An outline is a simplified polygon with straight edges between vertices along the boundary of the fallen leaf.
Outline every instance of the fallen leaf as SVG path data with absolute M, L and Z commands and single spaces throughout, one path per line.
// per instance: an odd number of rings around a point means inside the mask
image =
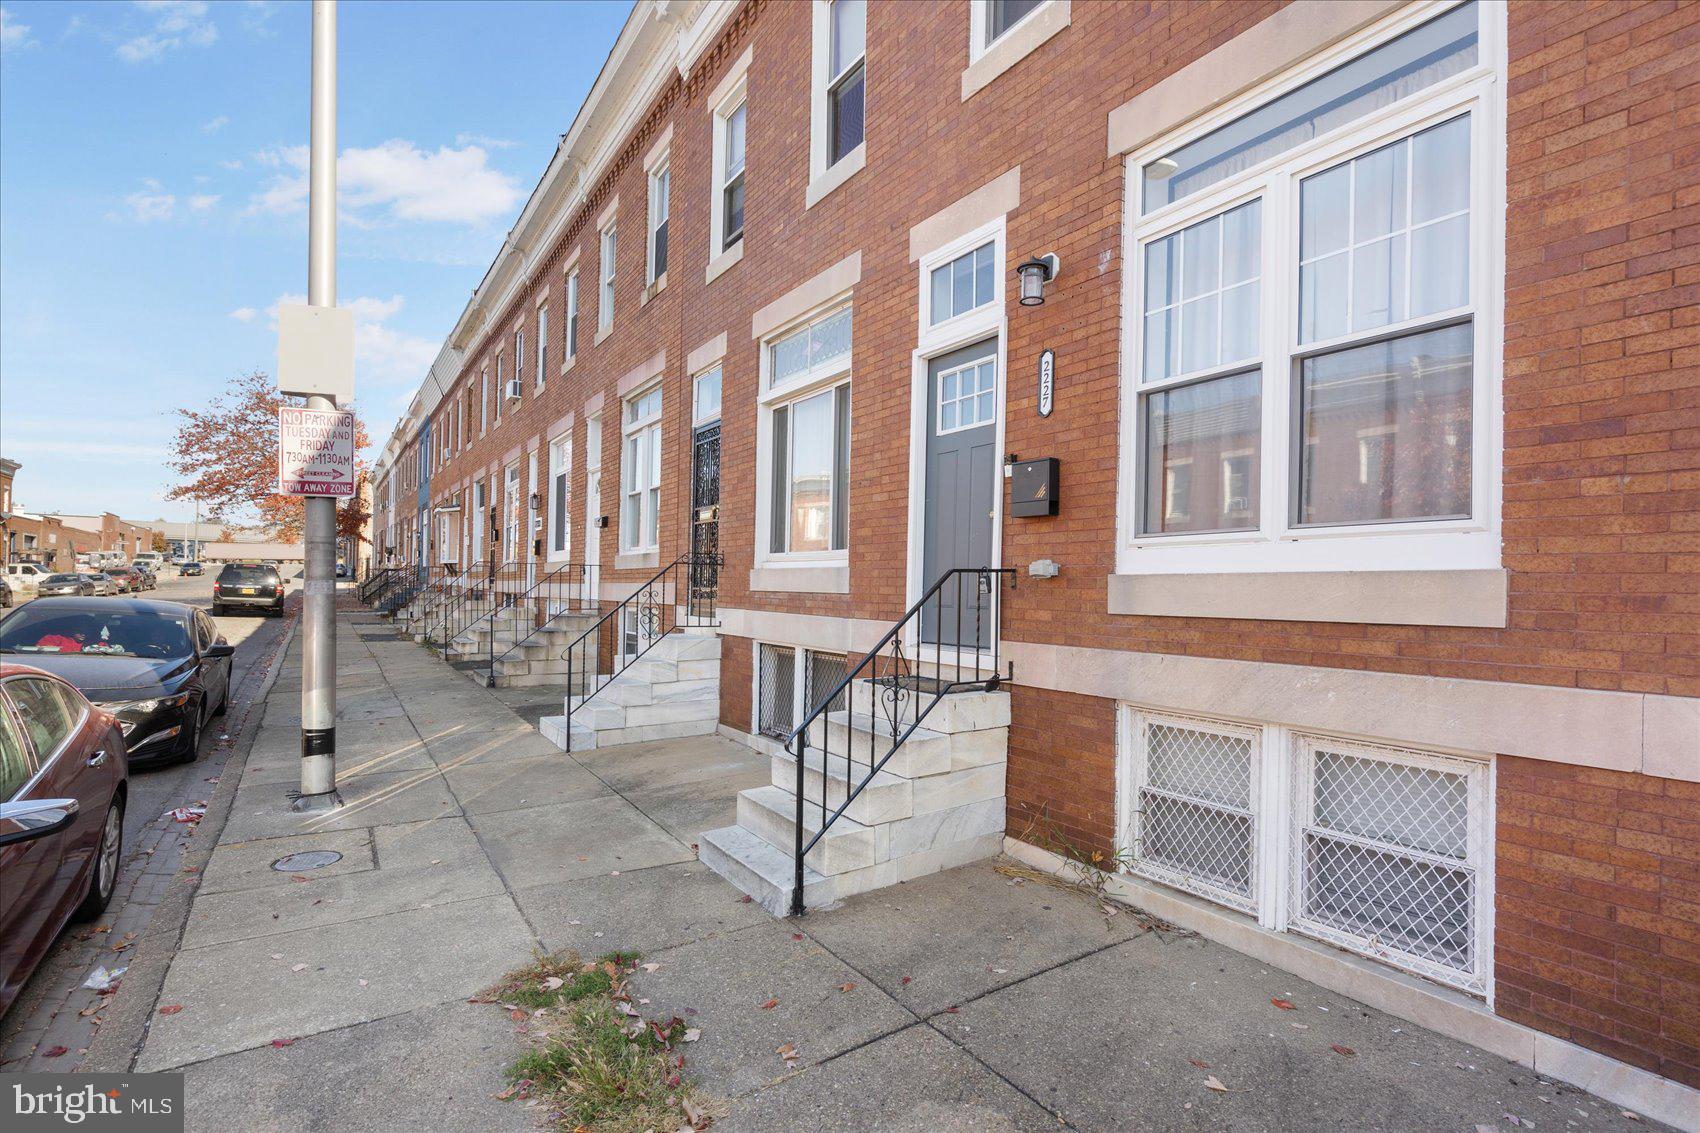
M 657 962 L 649 962 L 641 965 L 642 969 L 646 972 L 653 972 L 657 970 L 662 966 Z
M 955 1014 L 959 1013 L 959 1007 L 955 1006 L 951 1006 L 946 1008 L 945 1009 L 945 1013 Z
M 308 966 L 304 963 L 300 964 L 292 965 L 292 972 L 298 973 L 306 970 Z
M 97 1005 L 82 1009 L 78 1015 L 85 1018 L 93 1015 L 97 1013 L 102 1009 L 101 1005 Z
M 277 1039 L 271 1040 L 271 1047 L 281 1049 L 292 1045 L 296 1040 L 292 1038 L 288 1039 Z
M 274 960 L 280 960 L 284 958 L 282 954 L 273 954 L 269 957 Z
M 560 989 L 564 984 L 564 980 L 556 976 L 549 976 L 543 982 L 544 989 L 548 991 L 555 991 Z
M 784 1057 L 790 1057 L 795 1054 L 795 1046 L 791 1043 L 787 1043 L 775 1049 L 776 1053 Z
M 687 1028 L 683 1035 L 683 1042 L 696 1042 L 700 1037 L 700 1028 Z
M 748 895 L 743 895 L 740 899 L 741 903 L 751 903 L 753 900 L 752 896 Z
M 761 1005 L 761 1009 L 768 1010 L 777 1006 L 779 1002 L 777 998 L 771 998 Z
M 1638 1122 L 1642 1119 L 1635 1113 L 1626 1109 L 1619 1112 L 1621 1116 L 1628 1120 Z
M 800 941 L 804 940 L 804 935 L 800 933 L 792 933 L 792 940 L 800 942 Z
M 911 977 L 907 976 L 903 976 L 900 981 L 901 985 L 908 985 L 911 981 Z
M 510 1010 L 510 1019 L 517 1022 L 523 1021 L 528 1017 L 525 1011 L 516 1007 Z
M 368 981 L 365 979 L 358 979 L 358 985 L 362 987 L 368 986 Z
M 43 1057 L 52 1058 L 60 1057 L 70 1052 L 67 1047 L 61 1045 L 52 1047 L 43 1052 Z
M 1203 1084 L 1210 1090 L 1227 1093 L 1228 1089 L 1219 1079 L 1212 1075 L 1207 1077 Z
M 1189 1063 L 1195 1067 L 1201 1069 L 1211 1069 L 1210 1064 L 1196 1059 L 1189 1059 Z
M 846 982 L 846 983 L 839 985 L 839 990 L 842 992 L 851 992 L 857 985 L 853 982 Z
M 165 1016 L 175 1015 L 184 1009 L 183 1005 L 176 1004 L 159 1007 L 157 1014 Z
M 1336 1053 L 1346 1057 L 1356 1057 L 1356 1051 L 1352 1048 L 1338 1044 L 1332 1044 L 1330 1049 Z
M 1273 998 L 1270 1002 L 1276 1007 L 1283 1010 L 1297 1010 L 1296 1005 L 1285 999 L 1281 998 Z

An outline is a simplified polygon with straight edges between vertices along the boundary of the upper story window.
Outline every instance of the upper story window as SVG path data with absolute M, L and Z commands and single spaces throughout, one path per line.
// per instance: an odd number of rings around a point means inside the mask
M 480 435 L 484 434 L 488 427 L 489 395 L 489 371 L 487 367 L 481 369 L 479 394 L 480 404 Z
M 981 0 L 984 12 L 984 35 L 982 47 L 991 45 L 1044 4 L 1047 0 Z
M 498 350 L 495 356 L 495 383 L 494 416 L 498 426 L 501 418 L 503 401 L 505 396 L 504 387 L 504 356 L 502 351 Z
M 722 110 L 717 110 L 715 116 L 714 166 L 716 174 L 716 195 L 713 209 L 714 255 L 728 251 L 743 238 L 745 205 L 746 103 L 743 83 L 739 83 Z
M 616 226 L 611 223 L 600 233 L 600 264 L 601 282 L 599 296 L 598 331 L 607 331 L 612 325 L 614 312 L 617 236 Z
M 1125 426 L 1125 567 L 1136 571 L 1497 567 L 1497 340 L 1503 292 L 1490 267 L 1503 255 L 1502 180 L 1491 139 L 1505 137 L 1492 67 L 1482 65 L 1483 10 L 1471 1 L 1414 26 L 1415 15 L 1332 57 L 1333 66 L 1278 80 L 1272 95 L 1200 123 L 1197 135 L 1161 142 L 1129 160 L 1130 222 L 1127 382 L 1134 411 Z
M 847 545 L 848 530 L 852 308 L 844 305 L 765 345 L 766 390 L 761 403 L 761 438 L 758 442 L 758 513 L 766 522 L 765 555 L 841 561 Z
M 694 379 L 693 390 L 693 423 L 700 425 L 720 418 L 721 405 L 722 367 L 717 364 L 711 369 L 699 375 Z
M 996 270 L 995 241 L 989 241 L 932 270 L 929 275 L 928 300 L 929 304 L 928 323 L 935 325 L 993 302 L 996 298 L 997 276 Z
M 515 328 L 514 337 L 513 380 L 507 393 L 516 400 L 522 396 L 523 384 L 522 380 L 525 367 L 525 334 L 523 326 Z
M 834 165 L 862 145 L 864 138 L 864 112 L 866 79 L 865 48 L 866 0 L 827 0 L 824 14 L 825 50 L 824 87 L 824 128 L 826 132 L 826 167 Z
M 648 181 L 649 227 L 647 282 L 653 284 L 667 274 L 668 255 L 670 168 L 668 155 L 664 154 L 650 171 Z
M 546 302 L 539 304 L 536 309 L 537 325 L 537 334 L 535 358 L 535 385 L 538 390 L 543 389 L 546 381 L 546 374 L 548 347 L 548 311 Z
M 565 285 L 566 291 L 565 302 L 566 320 L 564 349 L 566 362 L 576 358 L 580 315 L 579 288 L 579 273 L 576 267 L 568 272 Z
M 627 399 L 623 407 L 622 492 L 621 541 L 623 550 L 634 552 L 653 550 L 658 546 L 658 526 L 662 456 L 662 387 L 658 384 Z

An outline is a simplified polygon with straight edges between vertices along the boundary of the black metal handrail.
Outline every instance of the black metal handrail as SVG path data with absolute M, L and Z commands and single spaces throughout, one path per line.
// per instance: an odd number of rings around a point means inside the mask
M 504 565 L 491 560 L 481 560 L 468 565 L 464 570 L 451 570 L 443 585 L 443 600 L 431 617 L 423 637 L 427 644 L 446 645 L 487 612 L 487 602 L 493 590 L 493 580 Z
M 425 589 L 429 582 L 429 573 L 426 567 L 420 564 L 412 564 L 398 569 L 383 590 L 374 598 L 374 604 L 381 613 L 392 614 L 404 606 Z
M 572 719 L 576 711 L 675 629 L 717 627 L 717 582 L 723 559 L 717 554 L 688 553 L 681 555 L 604 612 L 559 655 L 568 662 L 565 731 L 570 752 Z M 581 679 L 586 689 L 579 693 Z
M 489 632 L 486 662 L 487 687 L 496 688 L 496 665 L 530 642 L 539 633 L 550 628 L 555 618 L 567 613 L 579 613 L 596 610 L 595 596 L 585 593 L 587 567 L 581 563 L 558 564 L 518 592 L 506 596 L 501 608 L 524 608 L 530 615 L 530 626 L 522 633 L 516 632 L 514 641 L 499 655 L 495 650 L 495 627 L 493 621 Z M 573 691 L 569 680 L 568 695 Z
M 393 567 L 385 567 L 368 573 L 357 585 L 357 594 L 361 601 L 371 603 L 376 596 L 394 581 L 401 572 L 401 568 Z
M 1002 583 L 1015 586 L 1016 574 L 1012 568 L 973 567 L 948 569 L 806 714 L 784 743 L 796 762 L 795 869 L 791 914 L 804 914 L 805 858 L 946 695 L 965 690 L 994 691 L 1003 681 L 999 625 Z M 841 707 L 847 711 L 844 748 L 845 796 L 829 813 L 833 758 L 830 728 L 824 718 Z M 807 759 L 813 728 L 821 751 L 820 825 L 811 838 L 805 832 Z M 854 695 L 847 695 L 859 679 L 869 682 L 866 770 L 859 779 Z M 912 642 L 918 655 L 914 659 L 905 652 Z M 927 648 L 933 651 L 930 660 L 918 656 Z

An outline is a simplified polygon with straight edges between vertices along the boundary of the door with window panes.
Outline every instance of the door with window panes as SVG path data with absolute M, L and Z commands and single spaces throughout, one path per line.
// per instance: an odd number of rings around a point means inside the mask
M 991 566 L 993 553 L 995 495 L 1001 484 L 996 462 L 997 342 L 995 337 L 929 360 L 923 547 L 923 581 L 928 588 L 953 569 Z M 989 646 L 993 630 L 987 605 L 979 599 L 983 576 L 959 574 L 947 579 L 937 598 L 922 606 L 921 641 L 976 649 Z
M 693 419 L 696 423 L 693 436 L 692 476 L 691 547 L 692 554 L 689 611 L 693 617 L 710 617 L 714 614 L 718 580 L 718 530 L 720 486 L 721 432 L 720 419 L 721 369 L 717 367 L 695 378 Z

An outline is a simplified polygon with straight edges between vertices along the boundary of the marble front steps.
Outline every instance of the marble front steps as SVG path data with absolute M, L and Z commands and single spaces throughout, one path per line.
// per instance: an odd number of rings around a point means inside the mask
M 678 630 L 657 640 L 643 656 L 586 696 L 582 690 L 567 695 L 562 715 L 545 717 L 538 724 L 542 734 L 564 750 L 579 751 L 614 745 L 710 734 L 717 730 L 719 714 L 720 639 L 712 630 Z M 570 732 L 565 711 L 572 709 Z
M 805 859 L 804 897 L 810 908 L 832 904 L 849 896 L 954 867 L 1000 852 L 1005 820 L 1005 776 L 1009 714 L 1009 693 L 976 691 L 947 694 L 863 787 Z M 775 915 L 789 914 L 794 888 L 799 760 L 781 749 L 772 755 L 770 784 L 740 793 L 735 824 L 699 836 L 699 858 Z M 806 750 L 801 767 L 804 842 L 814 837 L 825 816 L 829 817 L 866 776 L 869 765 L 891 750 L 894 716 L 899 734 L 915 717 L 915 697 L 898 706 L 887 706 L 867 681 L 854 683 L 848 709 L 825 717 L 826 753 L 816 746 Z

